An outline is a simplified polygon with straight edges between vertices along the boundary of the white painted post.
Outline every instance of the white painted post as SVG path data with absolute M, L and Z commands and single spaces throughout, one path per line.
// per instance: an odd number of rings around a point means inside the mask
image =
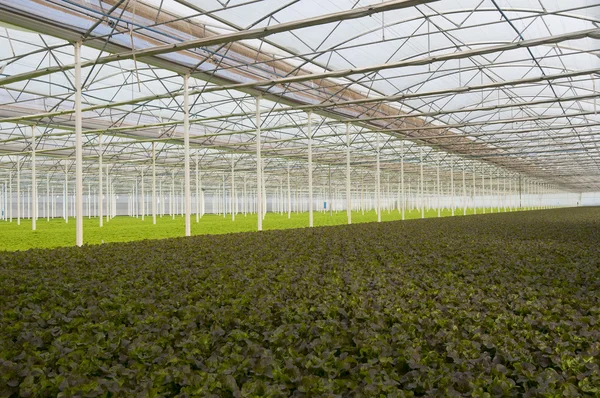
M 466 193 L 466 184 L 465 173 L 466 165 L 463 165 L 462 172 L 462 178 L 463 198 L 463 216 L 466 216 L 467 212 Z
M 173 221 L 175 218 L 175 211 L 176 213 L 175 204 L 175 186 L 174 188 L 175 182 L 175 171 L 173 168 L 172 173 L 171 190 L 170 209 L 171 214 Z
M 36 147 L 35 130 L 35 126 L 31 126 L 32 136 L 32 144 L 31 160 L 32 166 L 31 171 L 32 175 L 31 180 L 31 193 L 32 211 L 31 215 L 32 225 L 32 230 L 36 230 L 37 213 L 38 205 L 37 191 L 36 172 Z
M 256 154 L 257 176 L 256 202 L 257 210 L 257 227 L 258 231 L 262 231 L 262 221 L 263 217 L 262 202 L 262 171 L 261 148 L 261 126 L 260 103 L 261 98 L 259 95 L 256 99 L 255 115 L 256 123 Z
M 189 130 L 189 114 L 190 110 L 189 99 L 189 81 L 190 73 L 184 75 L 184 183 L 185 187 L 184 191 L 185 213 L 185 236 L 191 236 L 191 198 L 190 175 L 190 153 Z
M 20 225 L 21 215 L 21 191 L 20 184 L 21 166 L 21 162 L 19 158 L 17 158 L 17 163 L 16 161 L 17 169 L 17 189 L 16 193 L 17 201 L 17 225 Z
M 421 218 L 424 218 L 425 214 L 424 207 L 425 206 L 424 201 L 424 185 L 423 164 L 423 147 L 420 147 L 420 200 L 421 214 Z
M 141 204 L 141 218 L 143 222 L 145 219 L 145 215 L 146 211 L 145 206 L 145 201 L 146 203 L 145 196 L 144 171 L 142 168 L 141 173 L 141 198 L 140 196 Z
M 50 174 L 51 173 L 47 172 L 46 187 L 46 216 L 48 223 L 50 220 L 50 189 L 49 184 Z
M 474 214 L 477 214 L 476 197 L 476 180 L 475 169 L 475 165 L 473 165 L 472 184 L 472 195 L 473 199 L 472 202 L 473 202 Z M 485 190 L 483 185 L 482 184 L 481 195 L 482 193 L 482 198 L 483 214 L 485 214 Z M 483 178 L 484 175 L 482 171 L 482 173 L 482 180 L 484 177 Z
M 246 217 L 248 212 L 248 206 L 247 187 L 247 175 L 248 174 L 244 173 L 243 178 L 243 184 L 242 203 L 242 208 L 244 216 Z
M 351 198 L 351 186 L 350 155 L 350 142 L 349 127 L 349 123 L 346 123 L 346 200 L 347 218 L 347 222 L 349 225 L 352 224 L 352 219 Z
M 76 246 L 83 246 L 83 165 L 82 154 L 83 150 L 82 137 L 82 119 L 81 102 L 82 98 L 81 65 L 81 42 L 74 43 L 75 67 L 75 125 L 76 147 L 76 179 L 75 200 L 76 234 Z
M 437 218 L 441 217 L 441 200 L 440 179 L 440 153 L 438 153 L 437 160 L 436 170 L 436 174 L 437 180 L 436 178 L 437 198 L 436 204 L 437 206 Z
M 195 207 L 196 223 L 200 222 L 199 221 L 200 198 L 199 179 L 199 159 L 198 152 L 196 152 L 195 155 L 195 180 L 196 178 L 195 189 L 196 193 L 195 196 L 196 200 L 195 201 Z
M 287 203 L 288 219 L 292 218 L 291 217 L 292 208 L 291 195 L 290 173 L 290 167 L 288 163 L 287 168 Z
M 501 184 L 500 175 L 500 171 L 498 171 L 497 176 L 497 200 L 497 212 L 499 213 L 501 210 L 501 204 L 502 200 L 501 195 L 502 195 L 501 190 Z
M 451 210 L 451 215 L 454 216 L 455 214 L 455 194 L 454 175 L 453 168 L 454 164 L 452 160 L 451 162 Z
M 106 218 L 106 222 L 109 222 L 110 210 L 110 181 L 109 166 L 107 163 L 106 168 Z
M 510 174 L 508 174 L 508 210 L 512 212 L 514 209 L 514 202 L 515 198 L 514 197 L 514 193 L 512 187 L 512 179 Z
M 377 221 L 381 223 L 381 205 L 380 200 L 381 202 L 380 179 L 380 133 L 376 133 L 376 199 L 376 203 Z
M 404 149 L 404 141 L 401 141 L 401 201 L 402 199 L 401 208 L 401 219 L 405 221 L 405 212 L 406 202 L 405 198 L 404 173 L 404 158 L 405 154 Z
M 157 211 L 156 194 L 156 160 L 155 143 L 153 140 L 152 145 L 152 213 L 153 225 L 156 225 L 156 215 Z
M 481 177 L 482 186 L 481 190 L 482 198 L 482 213 L 485 214 L 486 214 L 486 202 L 485 195 L 486 197 L 485 184 L 485 174 L 483 171 Z
M 13 223 L 12 222 L 13 216 L 13 199 L 12 180 L 12 168 L 9 173 L 9 185 L 8 189 L 9 193 L 9 205 L 8 203 L 9 209 L 8 207 L 9 214 L 8 212 L 9 222 Z
M 69 211 L 68 202 L 68 161 L 66 161 L 65 164 L 65 175 L 64 196 L 64 210 L 65 222 L 68 223 L 69 217 L 68 209 Z
M 489 178 L 489 188 L 490 208 L 490 213 L 493 213 L 494 211 L 494 204 L 495 200 L 494 195 L 494 190 L 493 173 L 494 172 L 490 171 Z
M 223 183 L 222 184 L 222 191 L 223 193 L 222 198 L 223 214 L 223 218 L 226 218 L 227 212 L 226 184 L 226 177 L 225 172 L 223 172 L 222 179 Z
M 236 194 L 235 189 L 235 160 L 233 155 L 232 154 L 231 163 L 231 215 L 231 220 L 235 222 L 235 198 Z
M 262 159 L 261 161 L 261 165 L 262 171 L 261 169 L 262 189 L 262 202 L 263 200 L 262 207 L 262 215 L 263 221 L 266 216 L 268 208 L 267 195 L 267 190 L 265 172 L 265 163 Z
M 200 204 L 201 202 L 200 209 L 200 217 L 204 217 L 203 216 L 205 213 L 205 204 L 204 193 L 202 184 L 202 180 L 201 169 L 198 174 L 199 187 L 200 195 Z
M 312 163 L 312 114 L 310 110 L 307 114 L 308 116 L 308 124 L 307 128 L 308 132 L 308 173 L 309 205 L 309 227 L 313 227 L 314 224 L 313 219 L 313 186 Z
M 98 180 L 98 195 L 97 200 L 99 223 L 99 227 L 103 227 L 103 163 L 102 165 L 103 159 L 102 135 L 98 136 L 99 153 L 99 157 Z

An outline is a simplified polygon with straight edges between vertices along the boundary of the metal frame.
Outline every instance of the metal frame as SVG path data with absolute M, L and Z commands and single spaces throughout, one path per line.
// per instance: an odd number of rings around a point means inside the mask
M 600 138 L 596 83 L 600 70 L 600 20 L 592 17 L 594 6 L 546 5 L 544 0 L 516 8 L 495 0 L 473 1 L 473 8 L 453 9 L 448 3 L 428 0 L 402 0 L 356 3 L 356 7 L 334 12 L 312 0 L 292 1 L 268 11 L 252 0 L 211 9 L 198 2 L 164 0 L 158 8 L 139 0 L 134 7 L 126 1 L 104 0 L 94 4 L 81 0 L 42 2 L 35 0 L 7 0 L 0 5 L 0 45 L 7 50 L 0 64 L 0 182 L 18 176 L 19 193 L 29 186 L 37 198 L 35 175 L 47 175 L 46 192 L 62 182 L 71 159 L 75 161 L 76 243 L 82 245 L 83 185 L 97 186 L 96 195 L 103 197 L 103 164 L 106 168 L 107 217 L 115 214 L 114 197 L 130 190 L 131 177 L 152 171 L 152 215 L 156 223 L 156 187 L 183 173 L 186 235 L 191 235 L 192 201 L 199 219 L 199 186 L 239 193 L 233 173 L 244 176 L 244 187 L 255 193 L 260 231 L 268 190 L 279 189 L 285 176 L 288 182 L 288 213 L 291 209 L 291 181 L 300 188 L 308 184 L 309 224 L 313 225 L 313 194 L 328 183 L 345 185 L 346 209 L 352 207 L 352 186 L 358 184 L 375 190 L 378 215 L 391 194 L 382 192 L 382 180 L 398 182 L 398 211 L 406 211 L 406 182 L 419 180 L 419 195 L 423 201 L 427 189 L 441 197 L 443 183 L 454 193 L 455 168 L 472 175 L 490 175 L 515 189 L 517 178 L 563 192 L 600 191 Z M 197 169 L 194 196 L 190 174 L 190 157 L 193 153 Z M 315 11 L 309 18 L 294 19 L 306 3 Z M 222 186 L 223 173 L 231 173 L 231 189 Z M 562 31 L 547 18 L 563 18 Z M 496 14 L 501 18 L 487 24 L 481 21 Z M 21 173 L 31 167 L 33 180 Z M 34 141 L 27 131 L 37 131 Z M 374 171 L 374 179 L 362 181 Z M 98 206 L 102 226 L 102 202 Z M 495 35 L 486 34 L 491 24 Z M 235 208 L 233 194 L 229 206 Z

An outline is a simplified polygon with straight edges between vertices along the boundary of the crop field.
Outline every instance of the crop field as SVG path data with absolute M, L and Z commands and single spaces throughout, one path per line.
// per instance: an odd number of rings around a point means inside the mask
M 107 222 L 100 228 L 98 218 L 84 218 L 84 244 L 93 244 L 179 237 L 184 236 L 185 227 L 184 218 L 178 214 L 175 218 L 165 216 L 157 218 L 157 225 L 153 225 L 151 216 L 146 216 L 144 220 L 132 217 L 116 217 Z M 61 219 L 38 219 L 36 232 L 31 230 L 31 220 L 21 220 L 21 225 L 17 225 L 16 218 L 12 222 L 0 222 L 0 250 L 26 250 L 32 248 L 48 248 L 75 245 L 75 220 L 71 218 L 68 223 Z M 191 235 L 216 234 L 239 232 L 251 232 L 257 230 L 257 218 L 255 214 L 237 214 L 235 221 L 231 221 L 231 215 L 223 216 L 206 214 L 196 223 L 192 214 Z M 308 213 L 292 213 L 289 220 L 287 214 L 267 213 L 263 225 L 264 230 L 300 228 L 309 226 Z M 347 216 L 345 212 L 324 213 L 314 212 L 314 226 L 341 225 L 347 223 Z M 355 211 L 352 215 L 353 223 L 373 222 L 377 220 L 377 214 L 373 211 L 363 213 Z M 382 211 L 382 221 L 401 220 L 401 213 L 394 211 Z M 417 210 L 405 212 L 405 219 L 421 218 L 421 212 Z M 426 210 L 425 218 L 437 217 L 437 210 Z M 451 216 L 451 210 L 441 210 L 441 216 Z M 463 215 L 462 209 L 457 209 L 454 214 Z M 467 214 L 473 214 L 473 209 L 467 209 Z M 498 209 L 487 209 L 488 213 Z M 484 210 L 478 209 L 479 214 Z
M 194 237 L 0 253 L 0 396 L 212 396 L 216 397 L 449 396 L 592 396 L 600 395 L 600 208 L 574 208 L 330 227 Z

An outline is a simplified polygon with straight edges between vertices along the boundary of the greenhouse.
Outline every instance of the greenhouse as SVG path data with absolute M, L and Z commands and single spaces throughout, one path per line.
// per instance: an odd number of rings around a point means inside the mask
M 600 392 L 600 317 L 598 243 L 600 192 L 600 3 L 589 0 L 1 0 L 0 9 L 0 305 L 0 396 L 485 396 L 597 396 Z

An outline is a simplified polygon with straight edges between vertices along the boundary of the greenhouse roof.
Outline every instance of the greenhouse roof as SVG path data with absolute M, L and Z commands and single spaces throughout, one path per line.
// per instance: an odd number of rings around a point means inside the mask
M 234 162 L 240 170 L 255 170 L 257 96 L 262 132 L 262 153 L 270 170 L 303 169 L 307 158 L 308 118 L 313 122 L 313 162 L 334 167 L 345 165 L 346 128 L 351 140 L 352 166 L 369 170 L 380 150 L 382 171 L 395 172 L 401 158 L 414 167 L 421 162 L 472 172 L 523 176 L 577 191 L 600 190 L 600 117 L 597 110 L 600 63 L 600 5 L 595 0 L 403 0 L 395 1 L 335 0 L 4 0 L 0 4 L 0 173 L 15 169 L 17 161 L 31 153 L 33 141 L 41 169 L 61 173 L 75 156 L 75 129 L 74 42 L 82 42 L 82 93 L 83 161 L 91 175 L 101 150 L 116 175 L 126 177 L 149 166 L 153 147 L 163 171 L 181 166 L 183 159 L 183 75 L 191 75 L 190 141 L 192 158 L 200 162 L 204 170 L 225 170 Z

